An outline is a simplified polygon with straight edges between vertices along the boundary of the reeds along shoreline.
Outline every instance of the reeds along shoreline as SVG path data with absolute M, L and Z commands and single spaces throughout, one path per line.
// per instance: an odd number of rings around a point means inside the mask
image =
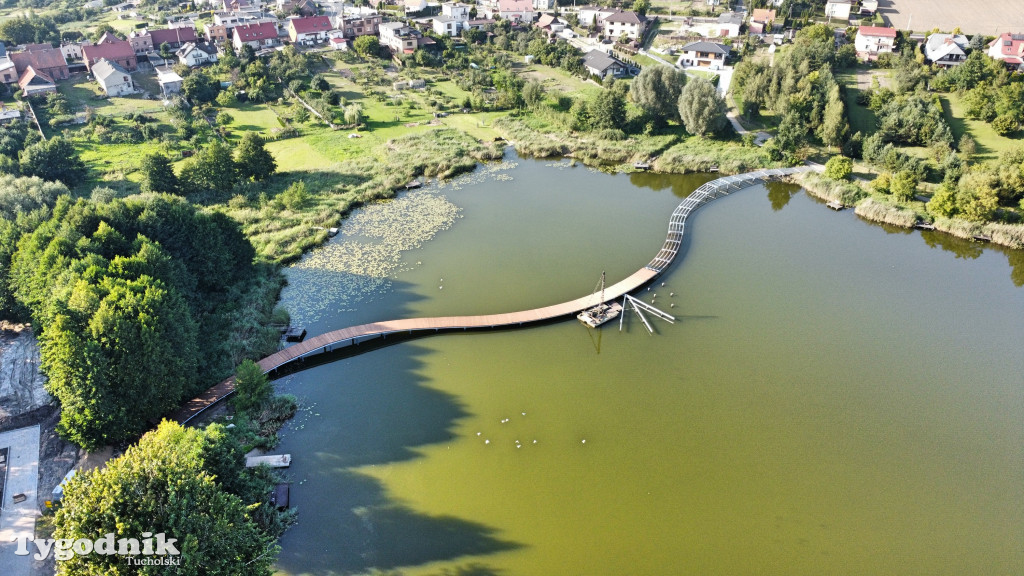
M 794 182 L 802 186 L 809 194 L 827 201 L 836 201 L 848 206 L 855 205 L 855 213 L 866 220 L 902 227 L 911 228 L 919 222 L 928 222 L 934 225 L 936 230 L 964 239 L 987 238 L 991 243 L 1015 249 L 1024 249 L 1024 225 L 993 222 L 983 223 L 973 222 L 962 219 L 937 217 L 933 219 L 929 216 L 901 206 L 880 201 L 872 197 L 856 183 L 831 180 L 820 174 L 814 173 L 805 173 L 793 178 Z

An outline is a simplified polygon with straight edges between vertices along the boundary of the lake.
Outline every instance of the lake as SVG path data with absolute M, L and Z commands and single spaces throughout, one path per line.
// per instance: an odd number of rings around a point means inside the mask
M 681 254 L 672 268 L 638 296 L 677 317 L 675 324 L 653 319 L 654 336 L 629 312 L 624 321 L 592 331 L 574 320 L 515 330 L 445 334 L 390 345 L 277 380 L 277 390 L 298 396 L 301 410 L 282 432 L 281 452 L 292 453 L 292 500 L 300 519 L 284 536 L 277 566 L 281 574 L 353 574 L 387 571 L 413 575 L 832 574 L 869 575 L 1024 574 L 1024 289 L 1024 260 L 1020 253 L 926 233 L 890 229 L 863 222 L 850 211 L 834 213 L 793 185 L 775 183 L 745 189 L 700 208 L 689 221 Z M 645 265 L 662 245 L 671 209 L 712 175 L 605 174 L 570 163 L 521 159 L 511 152 L 502 163 L 359 210 L 342 226 L 343 233 L 290 269 L 283 303 L 312 335 L 364 322 L 408 317 L 506 312 L 568 301 L 590 292 L 604 270 L 611 285 Z

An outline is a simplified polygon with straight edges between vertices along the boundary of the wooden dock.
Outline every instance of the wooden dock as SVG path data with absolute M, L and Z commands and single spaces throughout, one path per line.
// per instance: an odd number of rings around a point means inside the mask
M 758 182 L 818 169 L 809 165 L 795 168 L 765 170 L 720 178 L 704 184 L 681 202 L 671 214 L 666 240 L 654 259 L 643 268 L 605 290 L 605 297 L 602 302 L 600 294 L 590 294 L 570 301 L 530 310 L 488 315 L 400 319 L 364 324 L 341 329 L 310 338 L 262 359 L 257 363 L 266 374 L 305 358 L 333 352 L 370 340 L 396 335 L 489 329 L 521 326 L 573 316 L 584 310 L 605 302 L 616 300 L 647 284 L 667 269 L 675 259 L 682 241 L 686 220 L 693 211 L 713 200 Z M 171 417 L 184 425 L 207 409 L 230 395 L 234 390 L 234 378 L 228 378 L 187 403 Z

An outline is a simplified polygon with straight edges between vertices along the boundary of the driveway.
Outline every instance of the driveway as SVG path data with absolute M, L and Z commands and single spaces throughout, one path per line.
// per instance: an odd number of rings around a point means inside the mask
M 20 556 L 14 554 L 17 547 L 14 539 L 24 535 L 34 539 L 35 533 L 35 521 L 39 514 L 37 499 L 38 461 L 40 449 L 40 426 L 36 425 L 11 431 L 0 433 L 0 447 L 9 447 L 7 467 L 7 475 L 0 514 L 0 574 L 7 576 L 30 576 L 32 555 Z M 28 498 L 19 503 L 14 503 L 14 495 L 23 495 Z

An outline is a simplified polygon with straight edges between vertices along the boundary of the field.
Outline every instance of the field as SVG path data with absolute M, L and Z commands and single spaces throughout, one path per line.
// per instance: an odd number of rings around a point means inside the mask
M 957 27 L 967 34 L 976 34 L 995 35 L 1007 31 L 1018 32 L 1024 30 L 1024 13 L 1020 0 L 988 0 L 966 4 L 957 0 L 880 0 L 879 11 L 888 25 L 904 30 L 908 28 L 918 31 L 929 31 L 935 28 L 948 32 Z

